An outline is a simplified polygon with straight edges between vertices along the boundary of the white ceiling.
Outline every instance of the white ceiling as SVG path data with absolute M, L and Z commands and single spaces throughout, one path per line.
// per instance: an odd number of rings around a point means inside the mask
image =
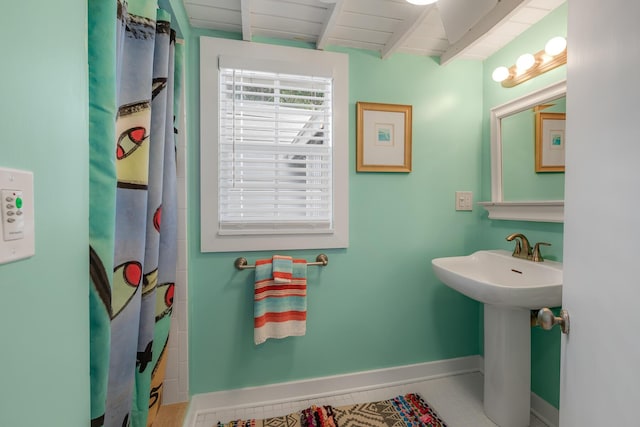
M 420 6 L 412 5 L 403 0 L 183 0 L 192 27 L 241 33 L 244 40 L 250 40 L 255 36 L 302 41 L 312 43 L 319 49 L 334 45 L 379 51 L 383 59 L 397 52 L 440 57 L 441 63 L 445 64 L 455 58 L 484 60 L 566 1 L 564 0 L 483 0 L 483 7 L 474 7 L 468 4 L 479 0 L 440 0 L 436 5 Z M 447 18 L 443 25 L 442 15 Z M 445 26 L 450 34 L 449 41 Z

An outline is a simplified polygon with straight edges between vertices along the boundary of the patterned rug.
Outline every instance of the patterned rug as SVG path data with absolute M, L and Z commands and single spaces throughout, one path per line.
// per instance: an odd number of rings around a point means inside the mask
M 300 412 L 290 414 L 285 416 L 258 420 L 253 419 L 247 420 L 236 420 L 225 424 L 218 421 L 217 427 L 446 427 L 445 423 L 429 405 L 418 395 L 413 393 L 382 401 L 351 405 L 342 407 L 322 406 L 313 406 Z

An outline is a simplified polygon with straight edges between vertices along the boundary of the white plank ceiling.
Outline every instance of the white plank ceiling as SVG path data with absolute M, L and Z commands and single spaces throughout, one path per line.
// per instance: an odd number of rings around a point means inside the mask
M 327 45 L 361 48 L 380 52 L 381 58 L 387 58 L 396 52 L 439 57 L 442 65 L 456 58 L 483 60 L 491 55 L 566 1 L 564 0 L 494 0 L 495 6 L 478 16 L 466 16 L 443 23 L 438 4 L 423 6 L 412 5 L 403 0 L 183 0 L 192 27 L 240 33 L 247 42 L 256 36 L 302 41 L 315 44 L 318 49 L 324 49 Z M 457 25 L 458 33 L 461 25 L 465 25 L 463 35 L 457 40 L 449 41 L 445 28 L 453 28 Z M 439 0 L 439 2 L 458 2 L 454 9 L 464 9 L 464 3 L 477 0 Z M 468 28 L 467 22 L 474 23 Z

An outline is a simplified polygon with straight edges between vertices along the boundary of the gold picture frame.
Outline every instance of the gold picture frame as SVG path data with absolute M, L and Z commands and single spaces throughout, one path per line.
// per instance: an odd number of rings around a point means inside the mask
M 412 120 L 412 105 L 387 104 L 363 102 L 356 102 L 357 118 L 356 147 L 356 172 L 411 172 Z
M 565 135 L 566 113 L 545 113 L 537 111 L 535 117 L 535 172 L 565 172 Z

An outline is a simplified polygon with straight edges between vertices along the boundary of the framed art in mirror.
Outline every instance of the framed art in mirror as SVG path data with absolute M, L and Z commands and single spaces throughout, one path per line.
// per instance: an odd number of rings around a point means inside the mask
M 535 119 L 536 123 L 535 156 L 535 168 L 536 172 L 565 172 L 565 133 L 566 113 L 536 112 Z
M 357 161 L 356 172 L 411 172 L 412 116 L 412 105 L 385 104 L 361 102 L 357 102 L 357 119 L 356 152 Z

